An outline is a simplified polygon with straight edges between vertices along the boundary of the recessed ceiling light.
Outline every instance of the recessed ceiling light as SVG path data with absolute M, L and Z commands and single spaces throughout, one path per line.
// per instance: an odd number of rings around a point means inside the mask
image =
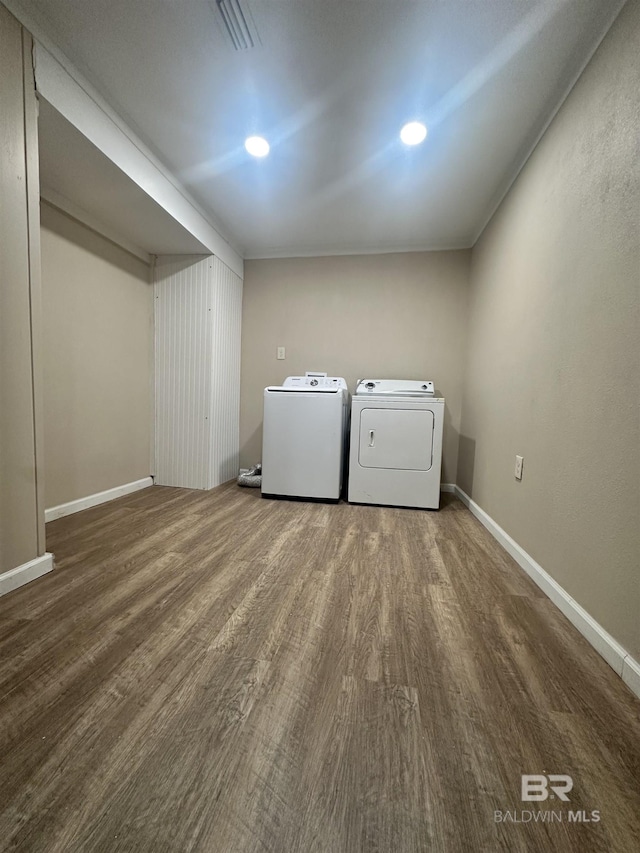
M 267 155 L 270 149 L 269 143 L 264 138 L 257 136 L 250 136 L 245 141 L 245 147 L 248 153 L 255 157 L 261 158 Z
M 401 140 L 407 145 L 416 145 L 422 142 L 426 138 L 427 132 L 427 128 L 423 123 L 414 121 L 406 124 L 402 127 L 400 134 Z

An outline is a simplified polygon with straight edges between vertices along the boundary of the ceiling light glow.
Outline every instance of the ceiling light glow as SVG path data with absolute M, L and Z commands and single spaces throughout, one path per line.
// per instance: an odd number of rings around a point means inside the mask
M 255 157 L 260 158 L 265 156 L 269 153 L 270 147 L 266 139 L 259 136 L 250 136 L 245 141 L 245 147 L 248 153 Z
M 408 145 L 416 145 L 422 142 L 427 137 L 427 128 L 423 123 L 415 121 L 404 125 L 401 130 L 400 135 L 402 142 Z

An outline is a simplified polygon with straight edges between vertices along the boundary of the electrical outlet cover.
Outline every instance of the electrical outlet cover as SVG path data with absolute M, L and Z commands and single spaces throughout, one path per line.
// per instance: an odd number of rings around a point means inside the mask
M 515 470 L 515 477 L 518 481 L 522 479 L 523 467 L 523 456 L 516 455 Z

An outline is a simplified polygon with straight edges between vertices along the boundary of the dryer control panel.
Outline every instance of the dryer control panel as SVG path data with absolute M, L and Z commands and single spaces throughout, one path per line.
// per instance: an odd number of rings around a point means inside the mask
M 386 379 L 382 380 L 364 379 L 358 382 L 355 393 L 357 395 L 364 395 L 368 394 L 396 396 L 415 396 L 422 397 L 435 395 L 435 389 L 434 382 L 430 380 L 400 380 Z

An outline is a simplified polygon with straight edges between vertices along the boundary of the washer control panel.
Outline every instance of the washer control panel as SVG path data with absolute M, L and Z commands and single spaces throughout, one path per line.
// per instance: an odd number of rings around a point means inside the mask
M 325 373 L 315 372 L 308 372 L 303 376 L 290 376 L 285 379 L 282 388 L 289 390 L 296 389 L 296 390 L 321 391 L 338 391 L 347 389 L 347 385 L 345 379 L 341 377 L 335 377 L 329 376 Z

